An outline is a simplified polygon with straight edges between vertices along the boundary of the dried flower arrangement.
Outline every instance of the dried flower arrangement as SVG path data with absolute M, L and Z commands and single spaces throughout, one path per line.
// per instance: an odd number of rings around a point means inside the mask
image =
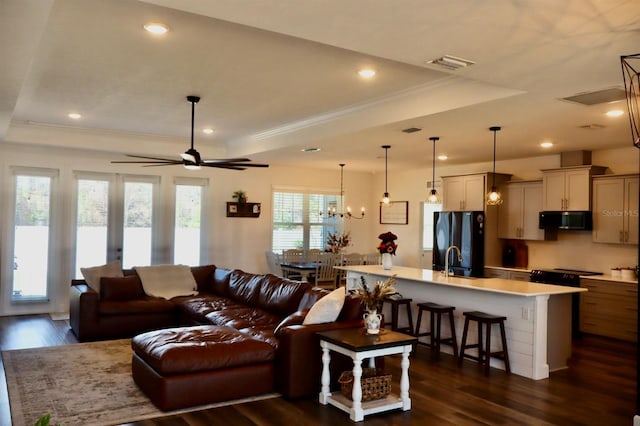
M 351 240 L 350 233 L 346 232 L 342 234 L 334 233 L 328 233 L 327 244 L 325 251 L 329 252 L 338 253 L 340 252 L 350 244 Z
M 361 283 L 360 287 L 355 290 L 354 297 L 361 299 L 362 303 L 366 306 L 368 310 L 381 310 L 384 299 L 392 295 L 397 294 L 397 291 L 395 287 L 396 281 L 396 276 L 395 274 L 385 282 L 377 281 L 373 289 L 369 289 L 365 279 L 362 275 L 360 278 Z

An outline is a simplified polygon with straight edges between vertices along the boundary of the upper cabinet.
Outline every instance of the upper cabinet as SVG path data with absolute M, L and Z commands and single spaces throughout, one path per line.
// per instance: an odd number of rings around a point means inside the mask
M 485 198 L 488 187 L 492 186 L 493 178 L 493 173 L 483 173 L 481 174 L 476 174 L 453 176 L 446 176 L 442 177 L 443 185 L 443 211 L 485 211 Z M 499 186 L 511 175 L 496 174 L 496 185 Z
M 638 244 L 638 214 L 639 180 L 638 175 L 606 175 L 593 178 L 593 242 L 604 243 Z
M 542 210 L 547 211 L 586 211 L 591 210 L 591 177 L 595 174 L 605 173 L 606 167 L 594 166 L 585 166 L 567 167 L 559 169 L 555 169 L 543 170 L 543 193 L 542 191 L 543 203 Z
M 499 237 L 509 239 L 536 240 L 545 240 L 545 231 L 538 228 L 538 217 L 539 213 L 542 209 L 543 189 L 542 181 L 521 181 L 519 182 L 508 182 L 504 187 L 504 196 L 505 200 L 499 210 Z

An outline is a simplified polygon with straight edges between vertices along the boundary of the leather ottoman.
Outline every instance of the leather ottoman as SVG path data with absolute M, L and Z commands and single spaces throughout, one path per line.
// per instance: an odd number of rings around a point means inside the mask
M 164 411 L 258 395 L 274 391 L 274 362 L 275 350 L 271 345 L 241 333 L 233 328 L 221 326 L 194 326 L 158 330 L 137 335 L 132 340 L 133 357 L 132 362 L 132 375 L 135 382 L 157 407 Z

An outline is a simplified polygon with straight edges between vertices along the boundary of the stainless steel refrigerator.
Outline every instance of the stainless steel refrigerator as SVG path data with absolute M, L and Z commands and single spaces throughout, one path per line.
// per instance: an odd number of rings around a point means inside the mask
M 463 260 L 459 262 L 457 252 L 453 249 L 449 251 L 449 270 L 455 275 L 477 277 L 484 277 L 484 245 L 485 217 L 483 211 L 472 211 L 468 212 L 458 211 L 443 211 L 434 213 L 434 236 L 433 259 L 433 270 L 444 271 L 446 254 L 448 248 L 452 246 L 458 247 Z

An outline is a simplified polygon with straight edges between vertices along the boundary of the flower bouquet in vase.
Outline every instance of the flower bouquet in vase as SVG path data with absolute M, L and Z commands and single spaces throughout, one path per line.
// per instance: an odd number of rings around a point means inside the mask
M 381 241 L 377 247 L 378 252 L 382 255 L 382 265 L 384 270 L 390 270 L 392 266 L 392 260 L 391 256 L 396 254 L 397 245 L 395 242 L 397 236 L 391 232 L 387 232 L 379 235 L 378 237 Z

